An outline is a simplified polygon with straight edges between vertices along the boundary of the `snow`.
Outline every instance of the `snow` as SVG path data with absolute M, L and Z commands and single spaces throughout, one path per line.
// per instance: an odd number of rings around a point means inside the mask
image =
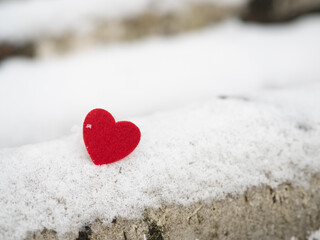
M 122 119 L 134 116 L 142 116 L 158 111 L 180 107 L 218 95 L 241 95 L 265 88 L 273 88 L 304 84 L 320 80 L 320 63 L 320 17 L 307 19 L 293 24 L 276 27 L 264 27 L 244 24 L 236 21 L 228 21 L 202 31 L 173 38 L 152 38 L 132 44 L 121 44 L 110 47 L 101 46 L 88 51 L 51 59 L 28 60 L 24 59 L 15 59 L 4 62 L 0 67 L 0 110 L 6 117 L 0 118 L 0 147 L 8 147 L 54 139 L 70 133 L 70 128 L 74 125 L 81 125 L 85 116 L 91 109 L 99 107 L 116 114 Z
M 158 207 L 161 203 L 176 204 L 188 204 L 201 200 L 220 199 L 229 194 L 243 193 L 248 187 L 268 184 L 274 187 L 283 182 L 290 182 L 294 184 L 304 184 L 311 175 L 320 171 L 320 110 L 318 106 L 320 99 L 319 89 L 320 83 L 315 83 L 305 87 L 294 87 L 290 89 L 257 92 L 247 100 L 239 98 L 222 99 L 214 98 L 205 102 L 174 110 L 129 119 L 141 127 L 142 139 L 137 149 L 128 157 L 116 163 L 99 167 L 93 164 L 85 150 L 80 129 L 78 133 L 52 141 L 20 147 L 0 150 L 0 167 L 2 171 L 0 178 L 0 206 L 2 210 L 0 214 L 0 234 L 3 239 L 11 239 L 22 238 L 27 230 L 36 230 L 44 227 L 56 230 L 62 239 L 65 232 L 75 231 L 86 223 L 98 218 L 110 223 L 114 216 L 138 217 L 146 206 Z M 286 102 L 287 109 L 281 106 L 281 102 Z M 307 130 L 300 125 L 307 125 Z
M 320 228 L 319 230 L 312 233 L 308 238 L 308 240 L 320 240 Z
M 178 10 L 193 3 L 199 3 L 200 0 L 105 0 L 88 0 L 84 1 L 72 0 L 30 0 L 26 1 L 5 1 L 0 3 L 0 41 L 21 42 L 28 41 L 42 37 L 56 37 L 67 33 L 74 32 L 80 33 L 92 30 L 95 24 L 107 20 L 112 20 L 124 18 L 129 18 L 145 12 L 154 12 L 157 14 Z M 236 6 L 243 4 L 247 0 L 201 0 L 200 2 L 205 2 Z
M 22 239 L 27 232 L 46 228 L 56 230 L 62 240 L 68 231 L 77 231 L 81 226 L 98 218 L 109 224 L 114 216 L 139 217 L 145 207 L 156 207 L 163 203 L 174 204 L 190 204 L 200 200 L 222 199 L 228 194 L 238 194 L 253 186 L 268 184 L 273 187 L 285 182 L 307 187 L 309 177 L 320 171 L 320 69 L 318 65 L 320 58 L 320 17 L 311 17 L 294 23 L 276 27 L 245 25 L 233 20 L 202 31 L 168 39 L 152 38 L 132 44 L 121 44 L 110 47 L 101 46 L 91 50 L 59 58 L 31 60 L 15 59 L 4 62 L 0 67 L 0 169 L 0 239 Z M 87 112 L 96 107 L 105 108 L 113 114 L 117 121 L 126 120 L 134 122 L 141 129 L 142 139 L 136 150 L 123 160 L 109 165 L 97 166 L 92 163 L 83 144 L 81 130 L 82 122 Z

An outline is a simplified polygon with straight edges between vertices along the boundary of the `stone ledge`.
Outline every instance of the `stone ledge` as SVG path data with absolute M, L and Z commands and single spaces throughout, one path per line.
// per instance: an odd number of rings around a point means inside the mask
M 311 232 L 320 228 L 320 174 L 316 174 L 310 181 L 310 188 L 306 188 L 293 186 L 289 183 L 284 183 L 274 189 L 268 186 L 255 187 L 238 196 L 229 196 L 223 200 L 207 202 L 199 202 L 187 207 L 175 205 L 164 205 L 160 208 L 156 209 L 146 209 L 143 215 L 140 219 L 130 220 L 119 218 L 114 218 L 111 224 L 105 225 L 98 219 L 84 227 L 77 234 L 73 233 L 68 234 L 67 239 L 99 239 L 146 240 L 189 239 L 191 240 L 200 239 L 290 239 L 293 237 L 296 239 L 306 239 Z M 27 240 L 35 239 L 40 240 L 58 239 L 57 235 L 54 231 L 44 230 L 45 231 L 29 234 Z
M 251 0 L 249 3 L 247 8 L 242 17 L 243 20 L 248 21 L 260 22 L 265 23 L 269 23 L 284 22 L 292 20 L 309 13 L 320 12 L 320 0 Z

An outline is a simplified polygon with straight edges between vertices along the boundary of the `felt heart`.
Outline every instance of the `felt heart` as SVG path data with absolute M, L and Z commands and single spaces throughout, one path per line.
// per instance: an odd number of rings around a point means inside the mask
M 88 113 L 85 119 L 83 126 L 83 137 L 86 148 L 94 164 L 98 165 L 107 164 L 117 161 L 122 159 L 131 153 L 137 146 L 140 140 L 141 136 L 140 130 L 137 126 L 130 122 L 126 121 L 122 121 L 116 122 L 112 115 L 104 109 L 94 109 Z

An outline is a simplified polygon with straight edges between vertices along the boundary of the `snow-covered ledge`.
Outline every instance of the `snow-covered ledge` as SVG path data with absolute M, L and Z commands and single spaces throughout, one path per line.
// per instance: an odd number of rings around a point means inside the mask
M 156 240 L 163 239 L 184 239 L 188 240 L 201 239 L 287 239 L 295 240 L 304 239 L 312 232 L 320 227 L 320 193 L 320 178 L 319 174 L 310 179 L 310 188 L 297 187 L 288 182 L 274 188 L 267 186 L 254 187 L 239 196 L 229 196 L 222 200 L 200 201 L 187 206 L 162 204 L 160 208 L 146 208 L 140 218 L 130 219 L 114 217 L 111 223 L 103 223 L 100 219 L 87 223 L 76 232 L 71 232 L 65 235 L 64 238 L 71 239 L 142 239 Z M 26 239 L 54 239 L 58 236 L 55 231 L 46 229 L 41 231 L 29 232 Z M 320 240 L 320 230 L 310 235 L 308 240 Z
M 83 144 L 81 132 L 54 141 L 0 150 L 1 183 L 0 200 L 1 215 L 0 222 L 0 233 L 3 239 L 23 239 L 29 231 L 36 231 L 44 228 L 56 231 L 59 237 L 63 239 L 71 232 L 78 233 L 79 229 L 97 219 L 105 224 L 111 223 L 115 217 L 123 219 L 143 219 L 144 210 L 157 208 L 166 209 L 188 209 L 180 216 L 186 216 L 193 212 L 187 222 L 195 220 L 194 215 L 202 216 L 202 211 L 207 211 L 217 204 L 217 212 L 228 210 L 229 219 L 221 214 L 221 221 L 229 221 L 232 214 L 240 220 L 245 211 L 252 211 L 252 217 L 261 215 L 261 219 L 266 219 L 264 224 L 278 224 L 277 216 L 284 218 L 287 224 L 296 224 L 300 216 L 309 219 L 300 223 L 299 228 L 306 231 L 313 227 L 318 228 L 318 224 L 309 218 L 313 208 L 315 216 L 319 218 L 319 178 L 314 178 L 315 183 L 310 183 L 312 177 L 320 173 L 320 135 L 319 82 L 303 87 L 299 86 L 284 90 L 265 91 L 258 94 L 244 97 L 223 97 L 192 106 L 133 119 L 142 131 L 142 139 L 138 147 L 130 156 L 123 160 L 110 165 L 96 166 L 91 162 Z M 263 229 L 247 229 L 254 234 L 259 234 Z M 209 207 L 200 208 L 202 202 L 208 203 Z M 157 216 L 160 210 L 148 210 Z M 287 217 L 292 217 L 292 223 Z M 229 196 L 241 196 L 235 198 Z
M 245 4 L 246 0 L 165 0 L 160 1 L 154 0 L 93 0 L 89 1 L 65 0 L 58 0 L 54 1 L 46 0 L 39 1 L 35 0 L 27 1 L 4 1 L 0 3 L 0 42 L 7 41 L 22 42 L 35 40 L 40 37 L 49 37 L 58 38 L 65 34 L 89 32 L 96 28 L 98 23 L 128 19 L 133 19 L 147 13 L 158 15 L 163 15 L 175 13 L 193 5 L 208 5 L 212 4 L 216 6 L 238 7 Z
M 200 28 L 231 16 L 239 15 L 245 5 L 246 0 L 160 0 L 93 0 L 89 1 L 65 0 L 44 0 L 40 1 L 32 0 L 28 1 L 8 1 L 0 2 L 0 61 L 14 55 L 35 56 L 48 56 L 72 50 L 78 50 L 97 44 L 132 40 L 152 35 L 164 35 L 173 34 L 188 30 Z

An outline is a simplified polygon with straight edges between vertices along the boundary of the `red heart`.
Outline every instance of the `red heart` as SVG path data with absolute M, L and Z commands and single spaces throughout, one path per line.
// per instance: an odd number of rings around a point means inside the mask
M 122 121 L 116 122 L 112 115 L 104 109 L 94 109 L 88 113 L 85 119 L 83 126 L 83 137 L 85 144 L 87 150 L 94 164 L 98 165 L 107 164 L 117 161 L 122 159 L 131 153 L 137 146 L 140 140 L 141 136 L 140 130 L 137 126 L 130 122 L 126 121 Z

